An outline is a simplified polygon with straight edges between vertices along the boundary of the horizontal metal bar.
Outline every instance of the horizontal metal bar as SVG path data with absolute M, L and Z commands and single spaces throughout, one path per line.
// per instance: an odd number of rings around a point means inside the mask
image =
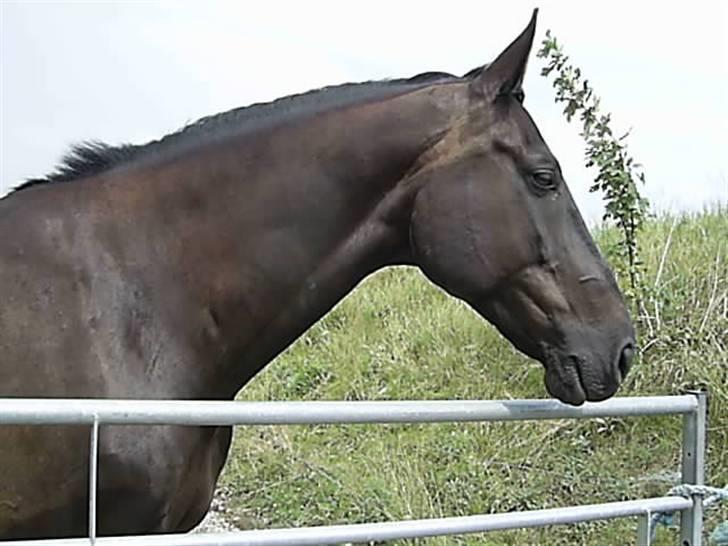
M 684 414 L 696 411 L 698 403 L 693 395 L 676 396 L 634 397 L 615 398 L 599 403 L 586 403 L 579 407 L 570 406 L 551 399 L 536 400 L 466 401 L 390 401 L 250 402 L 190 401 L 164 400 L 56 399 L 0 399 L 0 424 L 92 424 L 96 418 L 100 424 L 193 425 L 201 426 L 327 424 L 402 423 L 536 420 L 549 419 Z
M 356 543 L 472 533 L 563 524 L 635 516 L 650 512 L 668 512 L 689 509 L 693 501 L 680 497 L 659 497 L 647 499 L 520 512 L 378 523 L 297 528 L 243 531 L 234 533 L 160 535 L 96 538 L 96 546 L 292 546 L 330 545 L 351 542 Z M 4 546 L 85 546 L 89 544 L 88 538 L 0 543 Z

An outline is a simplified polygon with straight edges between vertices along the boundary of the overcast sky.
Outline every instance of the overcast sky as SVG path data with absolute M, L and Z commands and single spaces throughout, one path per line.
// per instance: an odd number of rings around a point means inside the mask
M 427 2 L 423 1 L 297 2 L 108 1 L 54 2 L 0 0 L 0 195 L 28 177 L 46 174 L 72 142 L 88 139 L 137 143 L 158 137 L 204 115 L 329 84 L 412 75 L 433 69 L 460 74 L 491 59 L 523 29 L 535 4 L 541 6 L 537 42 L 550 27 L 602 97 L 602 105 L 613 114 L 617 129 L 631 129 L 630 150 L 645 167 L 648 195 L 659 210 L 700 209 L 705 203 L 728 202 L 728 2 L 722 1 L 661 2 L 473 1 Z M 526 105 L 563 167 L 565 177 L 585 216 L 593 223 L 601 214 L 599 198 L 586 191 L 594 175 L 583 168 L 583 148 L 576 126 L 567 124 L 554 102 L 550 83 L 539 75 L 542 60 L 535 58 L 535 46 L 525 87 Z

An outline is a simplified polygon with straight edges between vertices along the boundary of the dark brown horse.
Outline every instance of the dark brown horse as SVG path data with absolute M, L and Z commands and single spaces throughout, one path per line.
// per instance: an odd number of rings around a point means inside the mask
M 416 264 L 436 284 L 467 302 L 523 352 L 544 364 L 547 391 L 568 404 L 612 397 L 628 369 L 634 346 L 632 325 L 615 280 L 597 250 L 568 191 L 557 162 L 524 107 L 521 85 L 535 30 L 535 15 L 525 31 L 489 65 L 461 77 L 432 72 L 409 79 L 334 87 L 206 118 L 179 132 L 143 146 L 80 145 L 53 175 L 27 183 L 0 203 L 0 397 L 99 397 L 165 399 L 231 399 L 251 378 L 369 274 L 390 264 Z M 187 531 L 204 516 L 230 443 L 230 428 L 105 427 L 100 443 L 99 528 L 101 534 Z M 0 539 L 85 534 L 88 429 L 84 427 L 0 427 Z

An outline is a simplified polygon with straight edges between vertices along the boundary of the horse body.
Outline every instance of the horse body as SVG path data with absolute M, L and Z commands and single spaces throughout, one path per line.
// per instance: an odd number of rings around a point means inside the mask
M 533 23 L 488 69 L 467 78 L 418 78 L 269 123 L 192 143 L 185 141 L 67 182 L 33 184 L 0 201 L 0 232 L 13 234 L 0 240 L 0 396 L 179 399 L 231 399 L 247 381 L 374 270 L 393 264 L 415 264 L 448 292 L 467 301 L 523 351 L 544 363 L 548 390 L 571 404 L 612 396 L 629 364 L 633 334 L 619 291 L 584 227 L 564 184 L 529 187 L 521 179 L 541 170 L 559 179 L 559 169 L 519 101 L 520 83 L 533 36 Z M 229 427 L 113 427 L 102 428 L 100 447 L 99 530 L 101 534 L 171 532 L 190 529 L 204 516 L 230 443 Z M 0 539 L 81 535 L 86 527 L 87 431 L 84 427 L 0 427 L 0 468 L 13 470 L 0 479 Z
M 192 368 L 188 342 L 179 343 L 181 331 L 169 336 L 171 326 L 161 316 L 149 314 L 154 299 L 146 299 L 145 278 L 120 263 L 131 256 L 124 247 L 90 233 L 119 218 L 107 209 L 101 217 L 82 209 L 74 209 L 86 188 L 79 186 L 70 193 L 51 186 L 18 193 L 13 203 L 34 213 L 20 216 L 12 212 L 0 215 L 3 232 L 18 235 L 0 247 L 0 282 L 10 299 L 0 309 L 0 381 L 3 396 L 190 398 L 205 390 L 202 366 Z M 100 532 L 122 528 L 141 530 L 167 527 L 164 519 L 173 519 L 175 526 L 184 518 L 163 501 L 204 479 L 205 467 L 216 466 L 207 478 L 216 476 L 224 458 L 226 437 L 211 445 L 211 430 L 168 427 L 107 427 L 101 433 Z M 45 536 L 50 528 L 59 536 L 77 535 L 86 524 L 83 506 L 86 498 L 87 464 L 82 446 L 88 442 L 88 427 L 10 427 L 0 430 L 2 467 L 14 469 L 0 480 L 2 504 L 0 511 L 0 538 L 22 538 Z M 204 503 L 206 491 L 180 497 Z M 119 514 L 112 519 L 104 517 L 105 512 Z M 185 302 L 179 301 L 179 311 L 186 310 Z
M 332 112 L 299 129 L 272 130 L 266 138 L 245 136 L 224 149 L 207 149 L 170 163 L 147 165 L 118 174 L 113 172 L 73 183 L 40 185 L 20 191 L 1 203 L 0 229 L 17 235 L 0 245 L 3 290 L 19 299 L 0 308 L 0 341 L 4 350 L 0 378 L 2 395 L 171 399 L 231 399 L 244 383 L 372 271 L 402 259 L 408 243 L 401 230 L 411 197 L 407 191 L 392 190 L 433 130 L 427 103 L 412 120 L 430 118 L 420 130 L 421 138 L 378 138 L 379 126 L 393 105 L 370 105 L 352 137 L 368 143 L 356 146 L 334 130 L 331 139 L 312 140 L 309 133 L 352 122 L 348 111 Z M 106 427 L 102 428 L 99 520 L 101 533 L 122 529 L 170 531 L 191 526 L 204 516 L 230 440 L 229 429 L 166 427 Z M 30 465 L 27 448 L 9 453 L 0 449 L 0 462 L 24 475 L 5 503 L 24 507 L 0 522 L 14 536 L 30 536 L 50 525 L 78 533 L 85 523 L 86 464 L 82 456 L 87 430 L 12 427 L 0 432 L 5 444 L 24 446 L 33 438 L 33 451 L 50 459 Z M 45 494 L 61 476 L 68 489 L 54 494 L 55 505 L 76 507 L 72 518 L 63 510 L 48 510 Z M 347 152 L 355 165 L 360 154 L 362 168 L 336 172 L 336 165 Z M 222 165 L 210 189 L 210 171 L 198 176 L 194 164 Z M 22 374 L 10 363 L 22 360 Z M 383 154 L 399 161 L 376 160 Z M 27 522 L 14 531 L 14 521 Z M 292 166 L 290 157 L 304 158 Z

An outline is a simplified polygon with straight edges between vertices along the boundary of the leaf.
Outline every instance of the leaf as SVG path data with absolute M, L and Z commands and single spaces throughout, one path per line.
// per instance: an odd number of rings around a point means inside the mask
M 544 77 L 555 75 L 552 85 L 556 92 L 555 103 L 565 103 L 563 113 L 569 123 L 577 112 L 581 112 L 579 117 L 582 127 L 580 134 L 585 142 L 585 164 L 588 168 L 597 167 L 598 173 L 589 188 L 590 192 L 602 191 L 605 202 L 604 221 L 613 220 L 624 235 L 617 243 L 617 252 L 622 261 L 616 263 L 618 270 L 628 273 L 632 289 L 626 292 L 639 298 L 646 293 L 644 286 L 640 284 L 643 277 L 637 239 L 649 209 L 649 201 L 639 193 L 636 181 L 645 182 L 645 176 L 640 163 L 636 162 L 628 152 L 626 141 L 631 129 L 616 138 L 611 128 L 611 113 L 600 113 L 601 100 L 590 86 L 587 77 L 583 81 L 581 68 L 569 64 L 569 58 L 549 29 L 537 55 L 548 59 L 546 67 L 542 68 L 541 73 Z

